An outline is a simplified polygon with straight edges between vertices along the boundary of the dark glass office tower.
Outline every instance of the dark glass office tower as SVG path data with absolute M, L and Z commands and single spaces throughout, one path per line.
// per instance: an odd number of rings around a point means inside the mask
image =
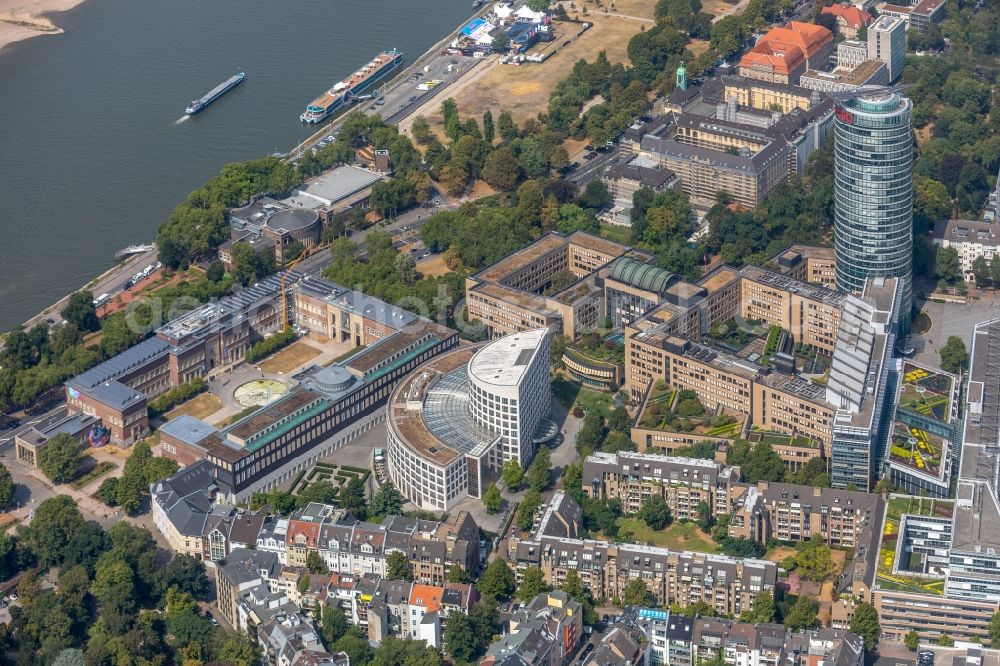
M 904 330 L 908 329 L 912 299 L 912 259 L 913 153 L 911 101 L 893 92 L 863 92 L 850 99 L 838 102 L 835 114 L 835 215 L 836 283 L 839 291 L 861 293 L 869 276 L 887 276 L 901 278 L 900 324 Z

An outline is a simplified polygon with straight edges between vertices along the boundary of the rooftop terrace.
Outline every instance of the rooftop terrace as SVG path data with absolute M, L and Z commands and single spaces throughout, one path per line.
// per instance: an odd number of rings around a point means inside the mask
M 465 347 L 438 357 L 419 368 L 397 387 L 389 404 L 387 416 L 408 447 L 418 452 L 422 457 L 442 466 L 447 465 L 463 454 L 482 455 L 496 439 L 497 435 L 482 428 L 472 421 L 468 408 L 469 393 L 467 367 L 478 347 Z

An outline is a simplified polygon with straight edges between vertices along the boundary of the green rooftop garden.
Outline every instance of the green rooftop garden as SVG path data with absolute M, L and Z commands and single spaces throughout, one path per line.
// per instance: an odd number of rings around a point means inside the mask
M 623 364 L 625 355 L 625 344 L 606 339 L 596 333 L 587 335 L 583 336 L 566 350 L 582 356 L 587 359 L 615 364 Z
M 905 412 L 911 412 L 946 424 L 949 423 L 953 390 L 953 377 L 945 373 L 926 369 L 910 363 L 904 363 L 903 372 L 903 380 L 900 390 L 899 409 Z
M 901 517 L 906 514 L 947 518 L 951 517 L 954 506 L 952 502 L 911 496 L 898 496 L 890 499 L 887 505 L 886 518 L 880 546 L 877 568 L 876 582 L 883 589 L 943 595 L 944 579 L 924 576 L 910 576 L 903 573 L 893 573 L 893 563 L 897 549 L 905 546 L 900 539 L 900 525 Z M 901 569 L 915 569 L 920 567 L 923 555 L 919 553 L 902 553 Z
M 822 444 L 813 438 L 803 435 L 791 435 L 784 433 L 769 431 L 751 431 L 748 435 L 747 440 L 755 443 L 761 441 L 771 446 L 793 446 L 807 448 L 819 448 Z
M 705 409 L 695 392 L 690 390 L 680 390 L 668 388 L 661 380 L 654 387 L 639 421 L 639 426 L 663 431 L 689 433 L 714 437 L 738 437 L 743 424 L 742 418 L 727 414 L 715 414 Z
M 893 426 L 890 444 L 890 460 L 936 476 L 940 475 L 942 458 L 947 442 L 939 436 L 918 428 L 896 421 Z
M 939 518 L 950 518 L 955 505 L 951 502 L 924 497 L 898 496 L 890 499 L 886 508 L 885 525 L 882 529 L 882 539 L 879 549 L 876 581 L 882 589 L 940 595 L 944 593 L 944 579 L 924 576 L 909 576 L 903 573 L 893 573 L 892 565 L 897 549 L 903 547 L 899 531 L 900 519 L 906 514 L 921 516 L 933 516 Z M 924 556 L 920 553 L 902 553 L 900 563 L 900 569 L 918 569 L 922 564 Z
M 740 317 L 735 317 L 729 321 L 711 326 L 708 332 L 708 338 L 733 351 L 737 351 L 769 331 L 769 327 L 759 322 L 744 319 Z

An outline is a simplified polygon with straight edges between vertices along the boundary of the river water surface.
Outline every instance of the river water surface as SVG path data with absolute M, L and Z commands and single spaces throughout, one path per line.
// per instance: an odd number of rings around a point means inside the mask
M 468 0 L 91 0 L 78 8 L 53 18 L 67 34 L 33 39 L 9 46 L 0 57 L 0 331 L 25 320 L 112 265 L 114 252 L 129 244 L 153 240 L 157 227 L 177 203 L 226 163 L 288 150 L 311 133 L 297 118 L 308 102 L 385 48 L 400 48 L 410 63 L 474 12 Z M 181 123 L 185 106 L 231 75 L 240 66 L 248 79 L 202 113 Z

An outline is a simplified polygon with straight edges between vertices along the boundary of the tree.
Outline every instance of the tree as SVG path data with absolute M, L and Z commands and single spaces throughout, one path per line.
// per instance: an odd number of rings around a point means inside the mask
M 861 602 L 856 605 L 853 617 L 850 624 L 850 631 L 856 634 L 864 639 L 866 651 L 873 652 L 877 646 L 881 631 L 877 610 L 872 604 Z
M 80 291 L 72 294 L 60 314 L 65 321 L 73 325 L 80 331 L 97 331 L 100 327 L 100 322 L 96 313 L 96 308 L 93 302 L 93 293 L 89 291 Z
M 528 0 L 524 3 L 528 8 L 535 12 L 546 12 L 548 9 L 550 4 L 550 0 Z
M 484 113 L 482 118 L 483 136 L 485 141 L 491 144 L 493 143 L 495 136 L 495 126 L 493 116 L 491 110 L 487 109 Z
M 469 583 L 471 579 L 468 573 L 457 563 L 454 563 L 449 566 L 448 573 L 448 583 Z
M 502 498 L 500 492 L 495 483 L 490 483 L 488 486 L 486 491 L 483 496 L 483 503 L 489 514 L 493 514 L 498 513 L 502 505 Z
M 218 283 L 225 277 L 225 265 L 219 260 L 214 260 L 210 263 L 206 273 L 206 278 L 212 282 Z
M 711 506 L 706 502 L 700 501 L 696 504 L 695 511 L 698 517 L 698 525 L 701 530 L 707 532 L 712 526 L 713 522 Z
M 482 596 L 491 596 L 497 599 L 508 599 L 516 589 L 516 583 L 514 575 L 504 560 L 497 558 L 490 562 L 480 577 L 476 584 L 477 589 Z
M 482 637 L 478 635 L 478 628 L 475 622 L 470 616 L 463 613 L 453 613 L 449 618 L 444 630 L 443 637 L 445 650 L 456 663 L 471 663 L 476 661 L 480 655 L 483 641 Z
M 763 554 L 764 550 L 763 546 L 752 539 L 740 537 L 738 538 L 724 535 L 720 545 L 722 549 L 723 553 L 731 557 L 758 557 Z
M 656 494 L 649 497 L 643 504 L 640 514 L 641 519 L 653 530 L 661 530 L 668 526 L 671 518 L 669 508 L 667 504 L 661 495 Z
M 152 458 L 144 467 L 143 472 L 143 478 L 146 485 L 151 485 L 157 482 L 171 477 L 178 471 L 179 467 L 178 463 L 173 459 L 161 456 L 157 456 Z
M 519 528 L 526 531 L 531 529 L 534 521 L 535 514 L 541 505 L 541 499 L 540 494 L 536 491 L 532 490 L 525 495 L 518 508 L 516 519 L 516 523 Z
M 324 644 L 328 649 L 332 649 L 333 644 L 341 638 L 348 632 L 350 625 L 343 610 L 337 607 L 333 607 L 327 606 L 324 610 L 321 622 L 320 630 L 322 635 Z
M 422 144 L 426 144 L 430 142 L 433 137 L 430 125 L 424 116 L 418 114 L 412 121 L 410 130 L 411 134 L 416 141 Z
M 503 146 L 491 152 L 487 158 L 482 170 L 482 176 L 485 181 L 497 190 L 506 191 L 514 188 L 520 178 L 520 165 L 517 157 L 510 148 Z
M 134 575 L 130 566 L 126 562 L 118 560 L 99 564 L 96 570 L 91 592 L 101 605 L 101 616 L 111 633 L 122 633 L 134 618 L 136 607 L 136 597 Z
M 439 170 L 437 180 L 448 193 L 454 196 L 462 194 L 465 190 L 468 184 L 469 174 L 464 170 L 458 167 L 448 164 Z
M 946 247 L 938 250 L 936 257 L 935 271 L 940 278 L 950 282 L 957 278 L 960 272 L 960 265 L 957 250 L 953 247 Z
M 412 576 L 406 555 L 400 551 L 392 551 L 386 559 L 386 577 L 390 580 L 411 580 Z
M 540 492 L 546 489 L 549 485 L 550 479 L 551 457 L 549 449 L 542 444 L 537 451 L 534 459 L 529 467 L 525 477 L 528 487 L 532 490 Z
M 313 502 L 323 504 L 330 504 L 335 501 L 337 494 L 337 490 L 329 480 L 318 480 L 308 484 L 305 488 L 301 489 L 294 499 L 294 504 L 296 508 L 302 508 Z
M 325 574 L 329 571 L 327 566 L 319 552 L 315 550 L 311 550 L 307 551 L 306 564 L 307 569 L 312 573 L 321 574 Z
M 600 210 L 607 206 L 611 203 L 611 196 L 607 186 L 601 179 L 594 179 L 587 183 L 583 191 L 579 197 L 579 203 L 581 206 L 595 210 Z
M 775 617 L 775 604 L 772 590 L 768 589 L 757 594 L 752 604 L 751 609 L 743 612 L 740 616 L 740 621 L 756 623 L 770 623 L 774 621 Z
M 999 612 L 994 613 L 988 626 L 988 632 L 992 647 L 1000 646 L 1000 610 Z
M 510 492 L 515 492 L 519 490 L 524 478 L 524 473 L 519 463 L 515 460 L 508 460 L 504 465 L 502 469 L 501 476 L 504 483 Z
M 946 647 L 950 647 L 954 646 L 954 639 L 947 634 L 942 634 L 938 637 L 937 644 L 940 646 Z
M 366 505 L 364 485 L 360 478 L 353 476 L 341 490 L 340 495 L 340 503 L 342 508 L 349 509 L 361 509 Z
M 153 459 L 148 443 L 144 440 L 140 440 L 132 448 L 131 454 L 125 463 L 123 473 L 115 487 L 117 504 L 127 513 L 132 514 L 140 509 L 143 493 L 147 490 L 146 477 L 146 468 Z
M 972 268 L 977 286 L 981 286 L 990 280 L 990 268 L 989 263 L 983 255 L 980 255 L 973 260 L 972 264 Z
M 112 357 L 135 345 L 142 337 L 131 328 L 121 312 L 104 319 L 101 330 L 100 350 L 105 357 Z
M 806 595 L 800 595 L 791 607 L 784 620 L 784 625 L 794 631 L 799 631 L 814 628 L 818 622 L 817 617 L 819 606 L 812 598 Z
M 83 651 L 77 648 L 66 648 L 60 652 L 56 658 L 52 663 L 52 666 L 85 666 L 84 654 Z
M 798 551 L 794 557 L 795 568 L 805 579 L 819 582 L 823 581 L 832 573 L 833 565 L 831 551 L 820 535 L 816 534 L 811 537 L 809 541 L 799 544 Z
M 498 117 L 497 122 L 497 131 L 504 142 L 509 142 L 515 140 L 520 135 L 511 115 L 508 111 L 502 111 Z
M 386 481 L 373 496 L 368 513 L 378 516 L 399 515 L 402 513 L 402 508 L 405 503 L 405 498 L 394 486 L 391 481 Z
M 79 472 L 82 462 L 79 442 L 71 435 L 67 433 L 58 433 L 46 442 L 44 446 L 38 453 L 38 464 L 45 475 L 52 481 L 58 483 L 65 483 L 75 479 Z
M 256 666 L 260 659 L 260 650 L 258 644 L 244 632 L 227 633 L 225 641 L 220 645 L 215 656 L 219 662 L 230 663 L 234 666 Z
M 744 450 L 749 451 L 748 457 L 743 461 L 729 463 L 741 465 L 745 479 L 752 483 L 759 481 L 780 481 L 784 478 L 785 472 L 784 462 L 768 443 L 760 441 L 751 448 L 742 449 L 737 441 L 732 448 L 730 456 L 736 459 L 740 459 Z
M 546 592 L 550 589 L 544 578 L 544 574 L 540 568 L 531 566 L 525 569 L 522 575 L 522 584 L 518 589 L 516 595 L 522 602 L 526 603 L 539 594 Z
M 652 594 L 644 580 L 640 578 L 635 578 L 630 580 L 625 589 L 623 594 L 622 601 L 625 606 L 646 606 L 650 605 L 655 601 Z
M 904 643 L 907 648 L 912 651 L 917 651 L 919 644 L 920 638 L 916 631 L 912 630 L 906 634 L 904 639 Z
M 962 372 L 966 369 L 968 362 L 968 354 L 964 343 L 960 337 L 956 336 L 950 336 L 944 345 L 939 349 L 939 353 L 941 360 L 941 368 L 949 372 L 956 373 Z
M 492 40 L 491 45 L 492 50 L 499 52 L 504 52 L 509 48 L 510 40 L 507 34 L 503 32 L 499 32 Z
M 168 588 L 175 588 L 189 595 L 195 599 L 203 600 L 208 598 L 212 589 L 212 585 L 206 575 L 206 568 L 202 561 L 188 554 L 179 554 L 172 558 L 167 564 L 163 571 L 163 587 Z
M 0 509 L 7 507 L 14 500 L 15 490 L 15 485 L 12 477 L 6 466 L 0 463 Z

